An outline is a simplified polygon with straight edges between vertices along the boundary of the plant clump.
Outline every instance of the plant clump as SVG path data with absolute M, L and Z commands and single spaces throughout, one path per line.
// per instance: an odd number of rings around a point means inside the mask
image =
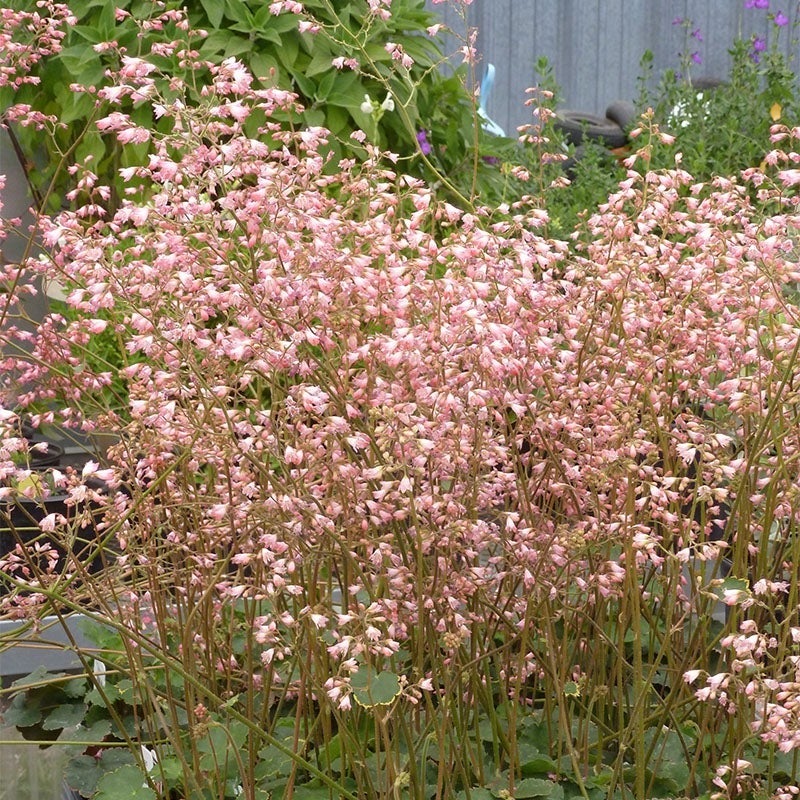
M 104 92 L 109 108 L 94 124 L 123 150 L 148 143 L 148 162 L 122 167 L 120 207 L 106 210 L 110 189 L 88 163 L 72 170 L 82 205 L 36 221 L 37 256 L 3 268 L 3 503 L 33 494 L 18 461 L 18 417 L 117 433 L 106 462 L 50 474 L 73 514 L 43 513 L 35 544 L 18 539 L 0 563 L 0 615 L 35 624 L 76 611 L 92 621 L 98 649 L 80 650 L 83 675 L 21 682 L 5 718 L 37 740 L 56 737 L 82 746 L 67 770 L 68 783 L 86 796 L 185 797 L 566 797 L 741 796 L 753 789 L 778 797 L 797 782 L 798 540 L 800 440 L 796 378 L 800 348 L 796 251 L 799 130 L 776 125 L 764 167 L 700 183 L 678 163 L 658 172 L 634 169 L 670 139 L 646 116 L 623 180 L 570 243 L 546 237 L 547 214 L 533 199 L 492 209 L 456 207 L 356 131 L 365 158 L 335 158 L 326 127 L 286 128 L 285 114 L 302 113 L 293 92 L 261 87 L 237 57 L 212 64 L 198 54 L 189 30 L 171 46 L 191 79 L 174 78 L 163 92 L 152 60 L 128 55 Z M 69 311 L 26 321 L 16 293 L 22 273 L 61 285 Z M 119 342 L 119 364 L 104 365 L 91 346 L 103 334 Z M 125 108 L 131 100 L 161 122 L 147 127 Z

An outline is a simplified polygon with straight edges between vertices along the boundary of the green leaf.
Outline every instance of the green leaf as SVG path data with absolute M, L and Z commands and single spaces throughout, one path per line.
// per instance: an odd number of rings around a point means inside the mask
M 30 727 L 42 721 L 42 712 L 38 703 L 34 703 L 28 702 L 25 694 L 20 694 L 15 696 L 13 700 L 10 704 L 2 713 L 2 720 L 5 725 L 21 728 Z
M 98 687 L 93 687 L 86 695 L 86 701 L 90 704 L 95 706 L 106 707 L 106 705 L 113 705 L 116 701 L 120 699 L 120 693 L 116 684 L 108 683 L 102 689 L 102 695 Z
M 329 788 L 325 786 L 314 787 L 301 785 L 296 787 L 292 795 L 294 800 L 329 800 L 331 793 Z
M 422 39 L 419 37 L 404 37 L 400 42 L 403 46 L 406 52 L 414 61 L 416 67 L 426 69 L 432 66 L 439 60 L 440 56 L 436 48 L 430 40 Z
M 363 101 L 366 90 L 363 84 L 356 73 L 349 71 L 336 72 L 332 89 L 327 98 L 328 104 L 348 108 L 352 106 L 358 108 Z
M 563 787 L 552 781 L 535 778 L 526 778 L 515 785 L 513 796 L 516 800 L 525 800 L 528 798 L 552 798 L 552 800 L 562 800 L 564 795 Z M 493 793 L 495 797 L 501 797 L 505 796 L 505 790 L 497 788 Z
M 97 790 L 93 800 L 157 800 L 156 794 L 146 783 L 146 777 L 139 767 L 132 765 L 127 765 L 105 775 L 97 782 Z
M 270 74 L 273 69 L 278 71 L 278 62 L 271 55 L 260 52 L 253 52 L 249 59 L 249 66 L 255 78 L 263 81 L 271 78 Z
M 72 703 L 59 705 L 47 716 L 42 725 L 44 730 L 60 730 L 73 727 L 79 724 L 84 718 L 87 708 L 86 704 L 80 703 Z
M 773 746 L 772 763 L 772 776 L 781 775 L 789 779 L 790 782 L 796 782 L 800 770 L 800 766 L 796 763 L 795 752 L 782 752 Z
M 64 780 L 69 786 L 83 796 L 90 797 L 94 791 L 101 774 L 99 763 L 94 757 L 87 755 L 80 755 L 71 759 L 67 764 L 64 773 Z
M 84 697 L 90 685 L 84 677 L 77 677 L 69 681 L 63 686 L 63 690 L 66 696 L 75 699 Z
M 137 770 L 140 786 L 144 781 L 141 771 L 135 765 L 133 756 L 127 747 L 103 749 L 99 759 L 93 756 L 81 755 L 74 757 L 67 763 L 64 774 L 64 778 L 67 784 L 85 797 L 92 797 L 97 789 L 99 781 L 106 775 L 124 766 L 132 766 Z
M 159 761 L 158 768 L 158 774 L 167 784 L 174 785 L 178 783 L 183 776 L 183 766 L 181 760 L 176 756 L 168 756 Z
M 650 728 L 645 735 L 645 742 L 648 749 L 653 748 L 648 765 L 656 777 L 657 788 L 662 791 L 675 792 L 686 786 L 690 771 L 687 761 L 688 757 L 678 733 L 669 729 L 663 735 L 660 729 Z
M 115 630 L 88 618 L 79 620 L 78 627 L 85 637 L 100 650 L 117 651 L 123 651 L 122 639 L 121 635 Z
M 557 770 L 557 763 L 545 753 L 541 753 L 536 746 L 525 742 L 518 742 L 517 749 L 521 772 L 525 776 L 532 776 L 551 773 Z
M 332 133 L 343 137 L 349 132 L 350 124 L 350 117 L 346 110 L 338 107 L 329 105 L 327 109 L 327 127 Z
M 230 36 L 229 41 L 224 52 L 225 57 L 236 57 L 250 52 L 253 48 L 253 42 L 248 38 L 240 36 Z
M 234 722 L 224 725 L 220 724 L 213 727 L 197 743 L 197 750 L 201 753 L 224 753 L 229 747 L 241 748 L 247 740 L 248 730 L 241 722 Z
M 313 92 L 308 92 L 302 85 L 299 80 L 299 76 L 296 68 L 299 54 L 299 41 L 297 35 L 290 35 L 282 37 L 276 54 L 278 59 L 288 72 L 293 75 L 304 92 L 309 97 L 313 97 Z M 303 69 L 303 77 L 308 78 L 307 70 Z
M 721 599 L 723 599 L 725 591 L 730 591 L 732 590 L 744 592 L 749 594 L 749 581 L 743 578 L 727 577 L 713 587 L 713 592 Z
M 16 680 L 11 684 L 12 688 L 20 688 L 36 686 L 44 682 L 51 683 L 59 678 L 66 677 L 66 673 L 51 673 L 43 666 L 39 666 L 34 671 L 27 675 Z
M 250 11 L 245 3 L 240 0 L 225 0 L 225 4 L 226 14 L 229 18 L 246 27 L 248 31 L 252 31 L 255 26 L 255 21 Z
M 208 17 L 209 22 L 214 29 L 219 29 L 224 15 L 224 4 L 218 0 L 200 0 L 202 6 Z
M 267 33 L 279 35 L 291 31 L 296 31 L 298 27 L 299 17 L 291 13 L 286 13 L 275 16 L 269 12 L 269 4 L 265 3 L 254 16 L 254 29 L 263 35 Z
M 273 747 L 265 747 L 258 752 L 258 756 L 259 760 L 256 767 L 256 776 L 261 779 L 268 777 L 280 777 L 287 776 L 291 773 L 293 762 L 291 758 L 287 755 Z
M 76 92 L 72 92 L 63 107 L 59 115 L 59 121 L 64 124 L 69 124 L 79 119 L 86 119 L 91 113 L 94 107 L 95 101 L 90 95 Z M 97 85 L 102 77 L 102 67 L 98 76 L 93 68 L 87 72 L 83 72 L 76 77 L 76 82 L 86 86 Z
M 305 125 L 310 127 L 315 126 L 325 126 L 325 114 L 323 110 L 318 108 L 309 108 L 304 111 L 302 116 Z
M 493 796 L 492 792 L 485 788 L 471 788 L 468 795 L 464 790 L 457 793 L 456 796 L 457 800 L 477 800 L 492 800 Z
M 199 50 L 200 54 L 205 57 L 225 52 L 228 45 L 233 36 L 228 30 L 214 30 L 205 38 Z
M 91 162 L 94 169 L 96 169 L 98 164 L 102 161 L 106 151 L 106 145 L 99 131 L 95 130 L 88 130 L 75 151 L 75 161 L 79 163 L 86 163 Z
M 94 722 L 86 728 L 77 731 L 69 736 L 69 743 L 81 744 L 85 743 L 89 744 L 101 742 L 107 736 L 111 733 L 112 724 L 110 719 L 102 719 Z
M 368 666 L 359 670 L 351 679 L 351 685 L 353 689 L 353 696 L 357 703 L 366 708 L 391 704 L 401 691 L 398 676 L 391 672 L 385 671 L 376 674 L 372 668 Z
M 115 38 L 116 20 L 116 3 L 109 0 L 102 7 L 98 18 L 95 24 L 100 38 L 101 42 L 111 41 Z
M 386 51 L 385 46 L 372 42 L 366 45 L 364 49 L 366 53 L 373 62 L 380 62 L 391 61 L 392 57 L 391 54 Z
M 327 73 L 335 69 L 332 65 L 333 54 L 326 46 L 320 48 L 316 48 L 312 58 L 308 65 L 304 71 L 305 75 L 310 78 L 325 73 Z
M 293 80 L 300 92 L 307 98 L 313 97 L 316 88 L 314 82 L 307 78 L 305 75 L 300 72 L 289 70 Z
M 335 71 L 332 68 L 331 71 L 323 77 L 318 86 L 315 95 L 315 101 L 322 102 L 326 101 L 334 85 L 337 76 Z

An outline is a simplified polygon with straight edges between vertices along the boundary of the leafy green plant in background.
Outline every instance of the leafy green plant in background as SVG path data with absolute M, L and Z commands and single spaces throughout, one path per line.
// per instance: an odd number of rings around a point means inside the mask
M 187 7 L 192 28 L 208 35 L 195 41 L 201 57 L 217 63 L 234 56 L 248 66 L 261 86 L 277 86 L 296 93 L 304 109 L 297 114 L 284 114 L 284 124 L 296 127 L 324 126 L 334 134 L 329 145 L 336 155 L 333 166 L 343 157 L 364 157 L 364 147 L 349 135 L 356 130 L 364 130 L 373 144 L 403 157 L 403 170 L 433 179 L 470 199 L 480 194 L 483 202 L 499 199 L 494 190 L 503 183 L 496 166 L 476 158 L 476 148 L 486 146 L 491 157 L 493 141 L 479 130 L 467 65 L 447 74 L 440 69 L 445 60 L 435 16 L 425 9 L 424 0 L 394 0 L 386 20 L 363 0 L 311 0 L 303 5 L 307 13 L 279 13 L 281 4 L 247 0 L 192 0 L 171 5 Z M 23 89 L 16 99 L 51 117 L 52 140 L 46 144 L 35 129 L 13 128 L 35 197 L 44 195 L 53 180 L 50 208 L 65 201 L 66 168 L 74 163 L 87 166 L 115 188 L 114 206 L 120 198 L 119 169 L 147 162 L 148 142 L 124 149 L 95 128 L 92 121 L 103 115 L 96 102 L 111 73 L 118 70 L 126 57 L 147 55 L 160 71 L 159 87 L 178 77 L 193 83 L 196 94 L 202 91 L 202 80 L 187 73 L 180 54 L 164 46 L 176 37 L 175 23 L 149 27 L 146 23 L 155 6 L 150 0 L 78 0 L 70 6 L 78 21 L 68 32 L 63 50 L 45 61 L 35 73 L 41 82 Z M 139 96 L 122 105 L 139 126 L 157 128 L 159 123 Z M 393 102 L 392 112 L 377 115 L 365 106 L 365 99 L 378 105 L 387 95 Z M 11 104 L 11 89 L 0 91 L 0 108 Z M 419 146 L 418 132 L 426 131 L 430 148 Z M 260 120 L 249 120 L 248 131 L 254 134 Z M 26 7 L 26 0 L 16 0 L 10 5 Z M 472 167 L 479 165 L 477 182 Z
M 738 174 L 741 170 L 760 165 L 771 148 L 769 129 L 778 122 L 792 126 L 798 118 L 798 84 L 789 59 L 778 46 L 788 22 L 783 15 L 772 15 L 773 36 L 771 43 L 758 37 L 737 40 L 730 50 L 731 66 L 729 75 L 723 80 L 710 81 L 696 78 L 698 62 L 684 57 L 678 70 L 669 70 L 662 76 L 655 91 L 648 88 L 652 81 L 652 53 L 646 53 L 642 60 L 641 94 L 638 103 L 641 111 L 653 106 L 656 122 L 676 137 L 676 148 L 654 147 L 652 154 L 652 167 L 661 168 L 673 165 L 675 149 L 682 153 L 682 167 L 699 180 Z
M 522 167 L 514 166 L 512 158 L 506 156 L 506 174 L 519 176 L 521 168 L 530 177 L 526 182 L 513 184 L 509 195 L 518 196 L 527 188 L 547 215 L 546 228 L 549 234 L 557 238 L 567 238 L 581 225 L 616 188 L 626 173 L 618 158 L 601 143 L 586 138 L 579 148 L 569 142 L 563 131 L 555 125 L 556 111 L 561 101 L 561 91 L 551 65 L 546 57 L 541 57 L 536 64 L 536 89 L 531 91 L 529 105 L 532 110 L 533 120 L 523 138 L 524 145 L 517 155 Z

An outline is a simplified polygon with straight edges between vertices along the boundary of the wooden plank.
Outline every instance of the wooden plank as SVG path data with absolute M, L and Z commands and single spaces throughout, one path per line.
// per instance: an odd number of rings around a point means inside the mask
M 680 69 L 680 53 L 698 52 L 703 64 L 691 65 L 692 76 L 726 78 L 730 68 L 729 49 L 738 35 L 749 41 L 752 36 L 762 36 L 800 64 L 800 43 L 791 41 L 793 26 L 800 25 L 800 8 L 786 0 L 783 10 L 790 23 L 779 30 L 763 9 L 745 9 L 742 0 L 474 0 L 469 9 L 469 23 L 480 27 L 479 48 L 484 61 L 496 64 L 497 76 L 489 114 L 509 133 L 530 120 L 529 110 L 524 107 L 525 89 L 534 84 L 534 65 L 540 56 L 546 56 L 555 68 L 555 77 L 561 87 L 563 106 L 601 114 L 609 103 L 617 99 L 633 100 L 637 97 L 641 55 L 648 49 L 653 53 L 653 73 L 657 78 L 666 68 Z M 672 24 L 676 18 L 691 20 L 689 31 L 698 30 L 703 39 L 687 37 L 681 24 Z M 452 24 L 457 16 L 443 4 L 429 6 Z M 772 3 L 771 13 L 777 13 L 779 3 Z

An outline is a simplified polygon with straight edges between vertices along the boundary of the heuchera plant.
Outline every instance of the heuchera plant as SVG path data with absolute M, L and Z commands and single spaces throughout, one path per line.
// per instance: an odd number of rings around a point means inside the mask
M 39 215 L 33 233 L 40 255 L 3 268 L 3 501 L 47 495 L 13 459 L 26 446 L 15 426 L 18 415 L 118 433 L 106 464 L 50 474 L 75 514 L 44 514 L 35 543 L 20 541 L 0 563 L 2 616 L 38 624 L 42 617 L 80 611 L 108 632 L 101 654 L 78 649 L 85 667 L 82 683 L 66 682 L 55 710 L 39 705 L 30 683 L 18 687 L 17 725 L 54 732 L 80 721 L 78 741 L 89 748 L 72 767 L 73 785 L 102 799 L 124 789 L 136 797 L 483 797 L 488 790 L 521 796 L 650 797 L 682 792 L 734 797 L 752 789 L 783 797 L 799 791 L 791 753 L 797 745 L 798 537 L 798 268 L 794 259 L 800 130 L 776 127 L 764 169 L 699 185 L 679 166 L 642 175 L 632 169 L 663 136 L 649 123 L 625 179 L 571 246 L 541 236 L 547 213 L 526 204 L 467 212 L 439 200 L 356 132 L 368 158 L 331 166 L 323 127 L 288 132 L 278 120 L 297 103 L 287 91 L 254 88 L 253 75 L 234 57 L 215 65 L 198 58 L 189 31 L 169 47 L 203 88 L 192 104 L 179 77 L 162 94 L 151 61 L 128 54 L 104 94 L 113 109 L 94 123 L 124 148 L 148 141 L 153 157 L 120 173 L 131 194 L 112 214 L 91 163 L 74 168 L 75 187 L 89 203 L 51 218 Z M 46 3 L 48 18 L 6 13 L 3 47 L 17 58 L 4 82 L 23 80 L 32 57 L 57 45 L 70 12 Z M 22 276 L 59 281 L 73 314 L 20 324 Z M 94 338 L 110 331 L 122 343 L 126 359 L 116 374 L 85 357 Z M 120 108 L 134 97 L 165 125 L 153 130 Z M 78 558 L 71 549 L 77 535 L 91 547 Z M 107 391 L 117 378 L 125 385 L 112 404 Z M 130 760 L 107 755 L 122 744 Z

